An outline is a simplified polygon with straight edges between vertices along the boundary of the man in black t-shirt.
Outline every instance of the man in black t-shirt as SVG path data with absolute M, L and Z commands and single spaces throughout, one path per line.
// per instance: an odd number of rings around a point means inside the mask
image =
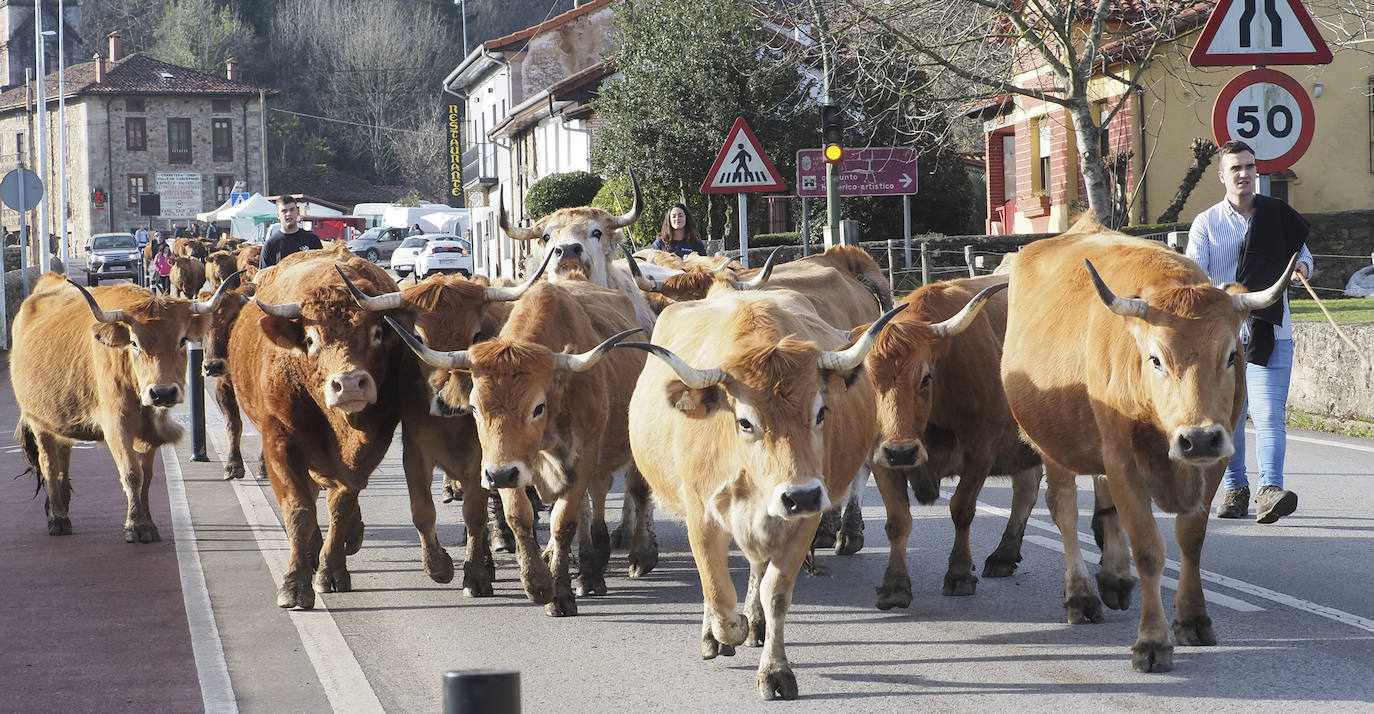
M 277 201 L 277 214 L 281 224 L 274 228 L 264 243 L 260 258 L 260 268 L 266 268 L 276 264 L 285 256 L 298 251 L 322 248 L 321 240 L 314 232 L 299 228 L 300 212 L 294 197 L 282 194 Z

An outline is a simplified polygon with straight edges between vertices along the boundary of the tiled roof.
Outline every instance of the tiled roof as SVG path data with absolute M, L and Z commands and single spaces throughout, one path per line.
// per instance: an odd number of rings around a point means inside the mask
M 257 96 L 261 88 L 239 81 L 232 81 L 223 76 L 205 73 L 161 61 L 142 54 L 132 54 L 116 62 L 106 62 L 106 81 L 96 83 L 96 70 L 94 60 L 65 68 L 65 89 L 67 98 L 84 95 L 182 95 Z M 23 107 L 25 99 L 25 87 L 19 86 L 0 93 L 0 111 Z M 53 71 L 46 76 L 46 96 L 49 101 L 57 101 L 58 73 Z
M 412 189 L 402 186 L 377 186 L 363 179 L 324 165 L 272 169 L 269 177 L 270 187 L 275 194 L 303 194 L 319 198 L 326 201 L 347 206 L 349 211 L 356 203 L 374 202 L 393 202 L 404 197 Z
M 613 0 L 592 0 L 573 9 L 553 17 L 541 23 L 495 39 L 486 41 L 484 44 L 487 50 L 495 51 L 528 41 L 538 33 L 582 17 L 610 4 Z

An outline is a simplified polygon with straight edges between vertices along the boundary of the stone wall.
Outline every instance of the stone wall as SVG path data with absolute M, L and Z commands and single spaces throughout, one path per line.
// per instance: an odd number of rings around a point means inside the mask
M 1359 358 L 1328 322 L 1315 323 L 1297 323 L 1294 327 L 1294 367 L 1290 387 L 1289 406 L 1313 413 L 1348 418 L 1374 419 L 1374 373 L 1362 365 Z M 1355 342 L 1369 359 L 1374 359 L 1374 324 L 1341 325 L 1347 335 Z

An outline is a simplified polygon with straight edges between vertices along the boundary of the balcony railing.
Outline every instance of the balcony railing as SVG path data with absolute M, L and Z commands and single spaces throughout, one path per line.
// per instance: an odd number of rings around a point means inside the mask
M 489 142 L 481 142 L 466 148 L 462 154 L 462 166 L 464 186 L 470 186 L 475 184 L 486 185 L 497 184 L 496 158 L 496 146 Z

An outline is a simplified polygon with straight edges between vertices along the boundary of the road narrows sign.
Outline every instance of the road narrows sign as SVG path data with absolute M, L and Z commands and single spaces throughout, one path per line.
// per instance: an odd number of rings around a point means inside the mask
M 1219 0 L 1189 57 L 1189 63 L 1194 66 L 1226 66 L 1328 64 L 1333 61 L 1333 55 L 1301 0 L 1237 0 Z
M 700 189 L 700 193 L 744 193 L 785 191 L 786 187 L 779 172 L 766 154 L 744 118 L 739 116 L 728 133 L 726 141 L 708 173 Z
M 1213 133 L 1218 145 L 1230 140 L 1243 140 L 1255 150 L 1257 171 L 1262 174 L 1273 173 L 1290 167 L 1302 156 L 1312 141 L 1316 124 L 1315 109 L 1304 89 L 1294 78 L 1276 70 L 1265 68 L 1243 72 L 1225 85 L 1217 98 L 1212 115 Z

